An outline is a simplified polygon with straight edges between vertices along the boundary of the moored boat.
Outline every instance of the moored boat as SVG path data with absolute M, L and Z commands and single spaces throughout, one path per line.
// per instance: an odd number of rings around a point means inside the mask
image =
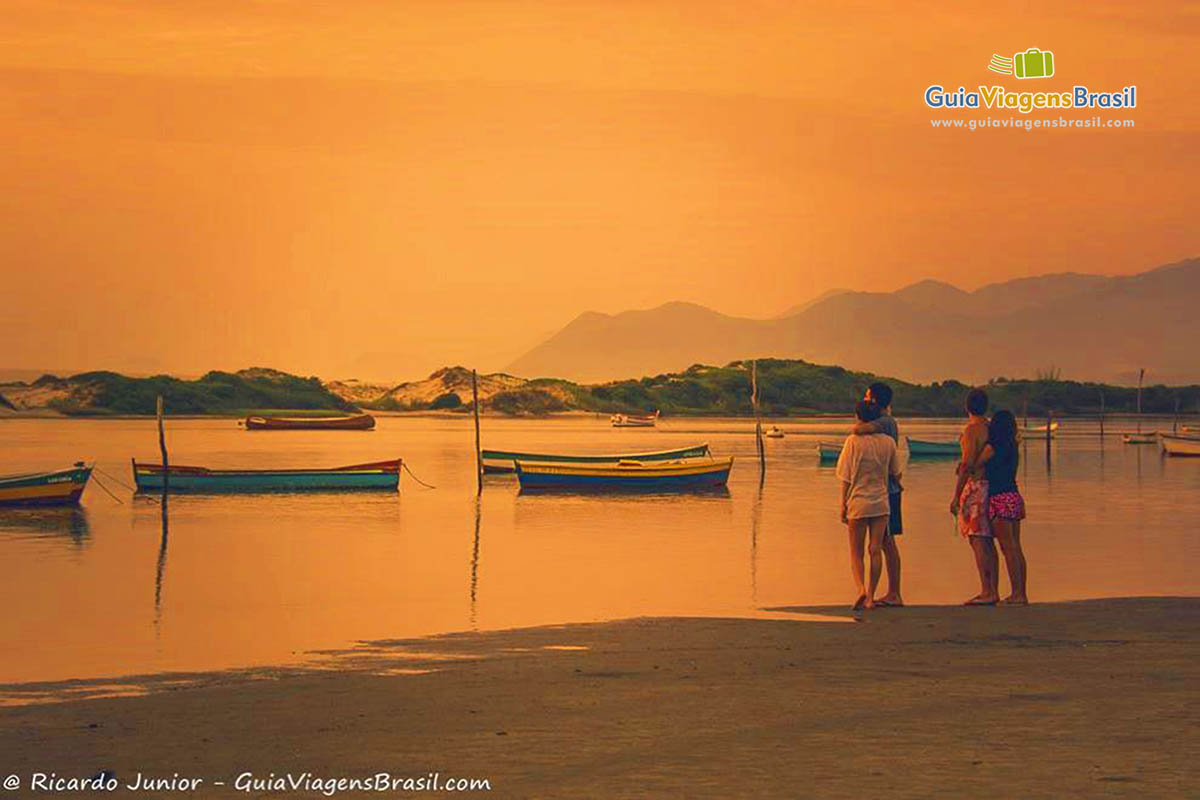
M 610 422 L 613 427 L 655 427 L 660 412 L 656 410 L 653 415 L 641 415 L 613 414 L 610 418 Z
M 1021 428 L 1021 432 L 1027 438 L 1038 437 L 1045 438 L 1047 431 L 1047 426 L 1044 424 L 1039 426 L 1025 426 Z M 1050 437 L 1055 438 L 1059 426 L 1059 422 L 1052 422 L 1049 427 Z
M 168 491 L 184 493 L 335 491 L 368 490 L 393 491 L 398 490 L 401 459 L 391 460 L 326 469 L 211 469 L 203 467 L 169 465 L 167 471 Z M 160 464 L 140 463 L 133 461 L 133 476 L 138 491 L 157 492 L 163 489 L 164 471 Z
M 843 446 L 840 444 L 836 444 L 824 442 L 820 442 L 816 445 L 820 462 L 824 463 L 831 462 L 836 462 L 840 456 Z
M 72 467 L 64 470 L 0 476 L 0 506 L 65 506 L 78 504 L 94 469 L 79 461 Z
M 1123 442 L 1127 444 L 1142 445 L 1153 444 L 1157 443 L 1157 434 L 1153 432 L 1147 433 L 1133 432 L 1135 433 L 1127 433 L 1123 435 Z
M 961 449 L 958 442 L 931 441 L 914 439 L 906 436 L 910 458 L 951 457 L 960 457 Z
M 732 467 L 733 457 L 721 459 L 689 459 L 666 462 L 650 463 L 629 460 L 610 464 L 581 464 L 543 463 L 516 461 L 515 466 L 522 490 L 545 490 L 560 489 L 576 491 L 598 490 L 676 491 L 720 488 L 726 485 Z
M 709 454 L 709 443 L 702 443 L 697 445 L 669 450 L 628 454 L 556 454 L 493 450 L 486 449 L 482 451 L 483 468 L 485 473 L 510 473 L 515 471 L 514 462 L 519 461 L 547 463 L 599 464 L 604 463 L 614 464 L 623 460 L 649 462 L 663 461 L 702 457 Z
M 772 438 L 779 439 L 784 438 L 785 434 L 782 430 L 775 426 L 773 426 L 764 432 L 764 436 L 767 438 Z
M 246 430 L 372 430 L 375 426 L 375 418 L 368 414 L 359 414 L 333 417 L 286 417 L 252 416 L 246 418 L 244 423 Z
M 1200 457 L 1200 437 L 1192 436 L 1181 436 L 1163 433 L 1160 437 L 1161 445 L 1163 452 L 1171 456 L 1183 456 Z

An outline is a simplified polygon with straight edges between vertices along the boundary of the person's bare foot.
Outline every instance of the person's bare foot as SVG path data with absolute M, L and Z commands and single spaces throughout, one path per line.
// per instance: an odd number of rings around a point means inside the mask
M 992 606 L 997 604 L 998 600 L 994 595 L 986 595 L 982 593 L 964 602 L 964 605 L 969 606 Z
M 867 600 L 867 597 L 865 593 L 860 593 L 855 601 L 852 606 L 852 610 L 857 611 L 863 609 L 864 606 Z
M 903 607 L 904 603 L 900 595 L 892 593 L 888 593 L 883 597 L 875 600 L 876 605 L 890 607 Z
M 863 607 L 865 609 L 872 609 L 877 607 L 877 602 L 874 598 L 868 597 L 865 600 Z
M 1022 596 L 1018 597 L 1014 595 L 1010 595 L 1009 597 L 1005 598 L 999 602 L 1000 605 L 1013 606 L 1024 606 L 1028 605 L 1027 597 Z

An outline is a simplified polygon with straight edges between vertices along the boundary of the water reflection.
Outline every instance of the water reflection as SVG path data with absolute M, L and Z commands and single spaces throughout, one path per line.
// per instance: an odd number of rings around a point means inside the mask
M 472 629 L 477 627 L 477 593 L 481 527 L 481 493 L 477 493 L 474 502 L 474 531 L 472 553 L 470 568 L 470 585 L 469 594 L 470 604 L 469 619 Z
M 66 507 L 62 508 L 16 508 L 0 510 L 0 533 L 12 532 L 19 536 L 50 539 L 60 538 L 64 543 L 69 543 L 78 548 L 85 548 L 91 541 L 91 529 L 86 510 L 80 507 Z
M 154 623 L 157 629 L 161 619 L 161 605 L 164 577 L 167 560 L 169 533 L 168 499 L 164 494 L 161 504 L 161 535 L 156 566 L 154 600 L 154 606 L 155 612 Z

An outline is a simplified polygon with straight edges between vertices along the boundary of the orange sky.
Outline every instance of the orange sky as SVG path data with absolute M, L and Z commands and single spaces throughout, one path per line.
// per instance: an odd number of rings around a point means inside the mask
M 615 311 L 686 299 L 737 315 L 768 316 L 830 287 L 888 290 L 931 276 L 966 287 L 1050 271 L 1134 272 L 1197 254 L 1198 110 L 1193 86 L 1200 18 L 1194 4 L 960 2 L 916 20 L 897 4 L 634 2 L 175 0 L 7 0 L 0 24 L 0 252 L 4 291 L 0 298 L 1 367 L 196 372 L 261 365 L 331 377 L 414 378 L 448 362 L 497 369 L 584 310 Z M 934 131 L 921 95 L 931 82 L 951 87 L 998 83 L 1012 90 L 1116 89 L 1137 84 L 1139 108 L 1102 115 L 1136 119 L 1134 131 Z M 1055 51 L 1057 75 L 1039 82 L 987 73 L 988 58 L 1035 46 Z M 1013 112 L 969 111 L 958 116 L 1013 118 Z

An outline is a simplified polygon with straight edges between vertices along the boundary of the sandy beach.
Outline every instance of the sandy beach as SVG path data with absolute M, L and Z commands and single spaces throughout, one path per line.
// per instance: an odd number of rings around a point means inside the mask
M 1192 738 L 1200 719 L 1200 600 L 1138 598 L 1037 605 L 1026 608 L 919 607 L 870 611 L 855 621 L 845 609 L 793 609 L 842 618 L 837 622 L 779 619 L 646 619 L 377 643 L 327 657 L 326 668 L 265 670 L 120 681 L 121 691 L 145 695 L 30 704 L 0 711 L 0 770 L 28 780 L 35 771 L 79 778 L 111 769 L 122 785 L 142 775 L 201 777 L 196 796 L 274 796 L 212 785 L 243 773 L 360 776 L 376 774 L 488 778 L 497 797 L 1178 797 L 1193 796 L 1200 782 Z M 86 685 L 24 687 L 31 691 L 89 691 Z

